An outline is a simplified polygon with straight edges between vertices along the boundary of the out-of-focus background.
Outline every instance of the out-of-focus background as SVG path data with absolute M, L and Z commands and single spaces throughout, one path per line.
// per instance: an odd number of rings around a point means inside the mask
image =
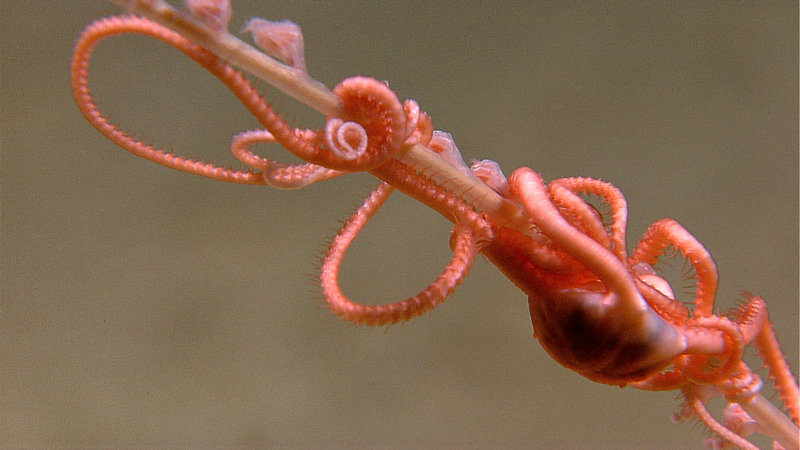
M 651 393 L 593 383 L 553 362 L 533 338 L 525 296 L 483 259 L 455 295 L 430 315 L 387 329 L 349 326 L 325 310 L 315 280 L 325 243 L 376 182 L 367 175 L 351 175 L 294 192 L 226 184 L 169 170 L 121 151 L 90 127 L 74 104 L 69 84 L 70 51 L 83 25 L 121 10 L 103 1 L 7 2 L 2 13 L 2 283 L 0 311 L 0 446 L 259 446 L 600 447 L 700 448 L 704 434 L 698 425 L 669 421 L 680 405 L 675 392 Z M 719 312 L 739 304 L 741 289 L 763 295 L 792 367 L 798 367 L 798 8 L 794 2 L 535 3 L 531 2 L 253 2 L 234 2 L 233 33 L 251 16 L 293 20 L 303 27 L 309 72 L 329 86 L 348 76 L 364 74 L 388 81 L 401 98 L 415 98 L 439 128 L 452 133 L 465 158 L 494 158 L 507 171 L 528 165 L 549 178 L 580 175 L 609 179 L 629 198 L 631 246 L 659 217 L 674 217 L 710 249 L 720 269 Z M 258 125 L 221 85 L 174 50 L 144 37 L 123 37 L 101 43 L 92 66 L 92 85 L 105 112 L 137 136 L 184 154 L 234 165 L 228 146 L 232 134 Z M 397 194 L 360 237 L 344 263 L 342 281 L 347 294 L 362 302 L 386 302 L 412 295 L 434 278 L 449 258 L 447 221 Z M 306 123 L 305 109 L 271 92 L 266 95 L 298 122 Z M 675 287 L 687 299 L 686 280 Z

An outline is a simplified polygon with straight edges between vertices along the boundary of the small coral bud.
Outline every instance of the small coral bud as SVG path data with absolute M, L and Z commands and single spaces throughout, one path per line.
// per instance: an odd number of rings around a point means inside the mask
M 227 32 L 229 22 L 232 16 L 232 8 L 229 0 L 184 0 L 185 6 L 189 13 L 208 27 L 213 30 L 219 32 Z
M 663 295 L 671 300 L 675 300 L 676 297 L 668 281 L 658 275 L 653 267 L 645 263 L 637 263 L 633 268 L 633 272 L 638 276 L 640 280 L 658 291 Z
M 437 130 L 433 132 L 432 137 L 429 143 L 429 147 L 452 165 L 456 167 L 464 173 L 468 175 L 471 174 L 469 167 L 465 163 L 461 154 L 457 147 L 451 134 Z
M 278 21 L 270 21 L 259 18 L 250 18 L 244 30 L 251 33 L 256 44 L 269 55 L 278 59 L 302 73 L 307 74 L 304 58 L 304 44 L 301 30 L 298 25 L 288 20 Z
M 506 197 L 510 195 L 510 189 L 508 181 L 498 163 L 492 160 L 485 159 L 487 160 L 473 160 L 471 166 L 472 172 L 487 185 L 496 192 Z

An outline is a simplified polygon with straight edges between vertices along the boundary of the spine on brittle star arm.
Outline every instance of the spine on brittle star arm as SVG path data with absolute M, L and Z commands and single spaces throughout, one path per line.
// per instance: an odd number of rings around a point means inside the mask
M 435 281 L 416 295 L 396 303 L 381 305 L 365 305 L 353 302 L 342 293 L 338 280 L 339 270 L 345 253 L 357 235 L 375 213 L 383 204 L 394 189 L 390 184 L 384 182 L 374 191 L 360 208 L 350 218 L 334 239 L 329 249 L 321 270 L 321 283 L 324 295 L 332 310 L 340 316 L 357 324 L 378 325 L 391 324 L 408 320 L 434 308 L 453 292 L 470 270 L 476 256 L 487 239 L 480 228 L 474 224 L 460 223 L 454 227 L 451 242 L 454 253 L 452 259 Z

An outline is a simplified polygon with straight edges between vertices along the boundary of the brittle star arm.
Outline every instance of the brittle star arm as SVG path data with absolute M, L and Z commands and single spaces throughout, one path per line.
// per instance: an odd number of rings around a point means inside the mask
M 453 257 L 437 279 L 419 293 L 402 301 L 384 305 L 364 305 L 352 301 L 341 292 L 338 279 L 338 274 L 344 255 L 357 235 L 388 198 L 394 189 L 389 183 L 383 183 L 373 191 L 365 202 L 350 218 L 334 239 L 328 251 L 321 270 L 321 284 L 325 298 L 334 312 L 344 318 L 357 324 L 379 325 L 390 324 L 408 320 L 434 308 L 453 292 L 467 274 L 481 248 L 488 240 L 489 226 L 478 218 L 465 217 L 454 226 L 452 239 Z

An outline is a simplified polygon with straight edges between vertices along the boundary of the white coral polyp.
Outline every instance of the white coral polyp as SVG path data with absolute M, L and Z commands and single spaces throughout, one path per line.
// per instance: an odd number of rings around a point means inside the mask
M 367 133 L 361 125 L 355 122 L 343 122 L 342 120 L 334 118 L 327 121 L 325 128 L 325 140 L 326 144 L 333 153 L 343 160 L 352 160 L 356 159 L 366 151 L 367 145 Z

